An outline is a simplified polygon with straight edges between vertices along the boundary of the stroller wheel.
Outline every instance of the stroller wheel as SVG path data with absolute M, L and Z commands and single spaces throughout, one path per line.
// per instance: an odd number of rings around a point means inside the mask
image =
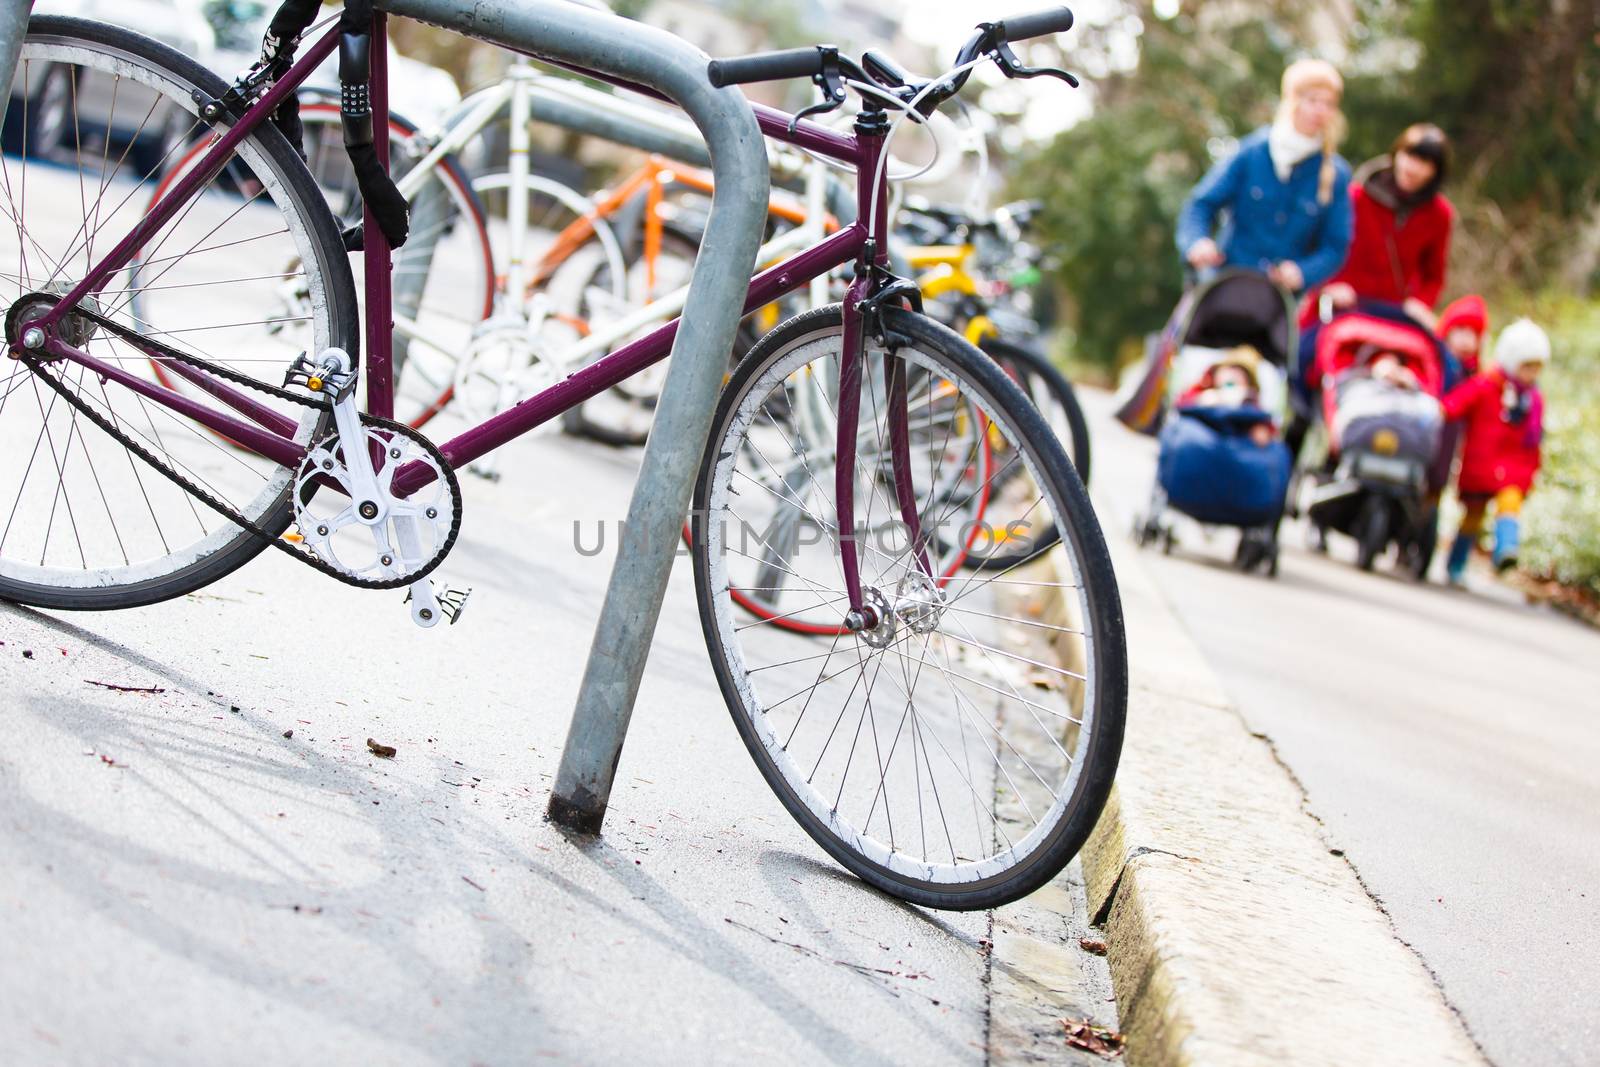
M 1355 527 L 1358 541 L 1357 561 L 1359 568 L 1365 571 L 1372 571 L 1378 557 L 1387 546 L 1389 538 L 1389 517 L 1387 508 L 1382 500 L 1374 496 L 1364 502 Z
M 1252 531 L 1248 529 L 1243 529 L 1240 534 L 1240 538 L 1233 561 L 1236 568 L 1244 573 L 1250 573 L 1256 566 L 1259 560 L 1260 552 Z
M 1262 571 L 1275 574 L 1276 566 L 1277 548 L 1271 527 L 1246 529 L 1242 530 L 1234 561 L 1239 570 L 1247 574 Z
M 1321 555 L 1326 555 L 1328 550 L 1327 527 L 1312 522 L 1307 528 L 1306 537 L 1307 548 L 1311 551 Z
M 1419 525 L 1409 553 L 1407 562 L 1411 577 L 1420 582 L 1426 582 L 1438 541 L 1438 507 L 1430 507 Z

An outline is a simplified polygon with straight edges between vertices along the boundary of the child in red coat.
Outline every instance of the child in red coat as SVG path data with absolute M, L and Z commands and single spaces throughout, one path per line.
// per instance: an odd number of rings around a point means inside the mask
M 1539 469 L 1542 432 L 1543 398 L 1535 383 L 1552 354 L 1547 334 L 1530 320 L 1521 319 L 1504 328 L 1493 350 L 1496 366 L 1467 380 L 1442 400 L 1446 419 L 1465 422 L 1465 436 L 1458 490 L 1466 512 L 1448 557 L 1447 572 L 1452 585 L 1461 585 L 1471 549 L 1481 534 L 1489 502 L 1495 504 L 1494 563 L 1501 571 L 1515 565 L 1519 548 L 1521 507 Z
M 1448 305 L 1440 316 L 1436 331 L 1460 362 L 1465 375 L 1469 377 L 1479 372 L 1479 358 L 1483 340 L 1488 330 L 1487 308 L 1482 297 L 1472 294 L 1460 298 Z

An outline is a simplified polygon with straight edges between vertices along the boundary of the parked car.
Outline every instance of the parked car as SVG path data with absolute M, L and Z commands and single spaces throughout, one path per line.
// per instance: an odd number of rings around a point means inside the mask
M 81 144 L 108 142 L 114 158 L 125 149 L 128 162 L 142 174 L 159 168 L 193 126 L 193 118 L 141 86 L 79 71 L 74 85 L 72 69 L 63 64 L 20 64 L 13 81 L 2 138 L 4 151 L 17 153 L 26 139 L 30 156 L 47 158 Z M 276 5 L 266 0 L 36 0 L 35 13 L 89 18 L 136 30 L 194 58 L 229 82 L 258 59 L 261 40 Z M 460 93 L 448 72 L 398 55 L 389 47 L 391 108 L 425 127 L 459 102 Z M 323 63 L 306 82 L 306 87 L 338 93 L 337 55 Z
M 78 141 L 108 140 L 119 153 L 126 146 L 128 160 L 143 173 L 156 168 L 192 122 L 179 109 L 142 86 L 80 71 L 74 85 L 71 68 L 58 64 L 20 63 L 13 79 L 3 135 L 5 151 L 19 152 L 25 136 L 30 156 L 47 157 Z M 191 56 L 204 56 L 213 51 L 213 36 L 203 19 L 168 0 L 36 0 L 34 13 L 81 17 L 129 27 Z

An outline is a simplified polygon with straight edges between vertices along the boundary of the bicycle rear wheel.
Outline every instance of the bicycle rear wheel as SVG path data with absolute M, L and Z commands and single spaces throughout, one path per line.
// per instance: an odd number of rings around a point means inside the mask
M 289 523 L 292 471 L 228 444 L 167 407 L 62 359 L 34 368 L 8 359 L 0 373 L 0 598 L 53 608 L 105 609 L 152 603 L 205 585 L 254 557 L 266 543 L 196 500 L 63 399 L 52 382 L 185 477 L 273 536 Z M 136 264 L 117 273 L 79 307 L 129 330 L 250 377 L 272 380 L 304 348 L 357 347 L 358 327 L 351 274 L 336 226 L 302 161 L 270 125 L 250 132 L 228 165 L 147 241 Z M 20 313 L 8 318 L 10 344 L 30 302 L 58 300 L 139 221 L 158 173 L 184 143 L 211 132 L 197 118 L 198 101 L 219 97 L 227 86 L 183 54 L 126 30 L 80 19 L 33 17 L 23 44 L 11 106 L 25 129 L 39 75 L 67 70 L 70 92 L 47 160 L 27 146 L 0 161 L 0 192 L 8 218 L 0 227 L 0 301 Z M 131 372 L 149 369 L 147 351 L 81 316 L 67 315 L 58 334 L 77 348 Z M 324 423 L 320 413 L 254 392 L 250 395 L 307 443 Z M 170 146 L 152 166 L 133 166 L 153 141 Z
M 1090 445 L 1087 424 L 1070 383 L 1046 358 L 1023 345 L 993 337 L 982 343 L 982 349 L 1013 379 L 1038 410 L 1045 424 L 1066 450 L 1081 481 L 1087 486 L 1090 466 Z M 1012 493 L 1009 481 L 1002 480 L 994 488 L 985 511 L 985 531 L 969 548 L 963 564 L 969 568 L 986 566 L 1002 569 L 1019 564 L 1055 545 L 1060 533 L 1051 526 L 1017 519 L 1032 501 L 1029 493 Z
M 869 883 L 914 903 L 949 909 L 983 908 L 1014 900 L 1052 879 L 1084 843 L 1105 801 L 1120 753 L 1127 680 L 1120 605 L 1104 541 L 1084 492 L 1058 442 L 1017 387 L 997 366 L 951 331 L 918 314 L 886 312 L 886 326 L 907 344 L 866 353 L 884 372 L 864 370 L 854 485 L 861 581 L 882 622 L 856 634 L 839 625 L 849 606 L 835 521 L 836 464 L 829 420 L 807 433 L 809 395 L 821 395 L 821 415 L 834 411 L 817 383 L 838 382 L 843 316 L 835 305 L 795 317 L 768 333 L 736 370 L 721 400 L 697 485 L 693 560 L 702 624 L 721 689 L 743 739 L 779 800 L 830 855 Z M 984 496 L 984 486 L 1005 479 L 1034 486 L 1035 505 L 1062 534 L 1050 553 L 1025 565 L 957 573 L 960 538 L 933 537 L 953 512 Z M 891 433 L 900 417 L 909 433 L 910 472 L 894 469 Z M 895 492 L 909 480 L 923 539 L 911 538 Z M 806 637 L 780 625 L 799 616 L 834 623 Z M 1020 476 L 982 456 L 996 435 Z M 760 596 L 766 611 L 754 618 L 739 609 Z
M 1031 347 L 1001 338 L 988 338 L 979 345 L 982 350 L 1002 366 L 1040 411 L 1045 421 L 1061 442 L 1085 487 L 1090 483 L 1091 461 L 1091 442 L 1087 422 L 1070 381 L 1044 354 Z

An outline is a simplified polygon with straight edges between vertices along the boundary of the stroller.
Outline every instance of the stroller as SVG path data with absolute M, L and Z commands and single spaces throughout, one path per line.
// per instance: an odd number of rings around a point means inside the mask
M 1320 415 L 1328 440 L 1328 455 L 1319 469 L 1311 473 L 1312 486 L 1307 513 L 1320 544 L 1325 544 L 1326 530 L 1336 530 L 1357 539 L 1359 567 L 1369 571 L 1391 543 L 1399 547 L 1402 563 L 1419 581 L 1425 577 L 1437 542 L 1437 495 L 1448 476 L 1448 458 L 1441 449 L 1442 411 L 1439 403 L 1451 366 L 1437 339 L 1425 328 L 1396 310 L 1366 305 L 1338 315 L 1306 339 L 1315 348 L 1305 381 L 1320 392 Z
M 1230 270 L 1190 290 L 1176 308 L 1165 330 L 1151 344 L 1144 377 L 1117 415 L 1127 426 L 1160 438 L 1157 474 L 1147 511 L 1136 519 L 1133 536 L 1140 546 L 1160 540 L 1168 552 L 1176 541 L 1167 509 L 1178 511 L 1205 525 L 1238 527 L 1241 531 L 1234 564 L 1245 573 L 1260 569 L 1275 577 L 1278 563 L 1277 526 L 1282 513 L 1292 465 L 1290 454 L 1279 435 L 1288 375 L 1295 374 L 1298 346 L 1293 297 L 1259 273 Z

